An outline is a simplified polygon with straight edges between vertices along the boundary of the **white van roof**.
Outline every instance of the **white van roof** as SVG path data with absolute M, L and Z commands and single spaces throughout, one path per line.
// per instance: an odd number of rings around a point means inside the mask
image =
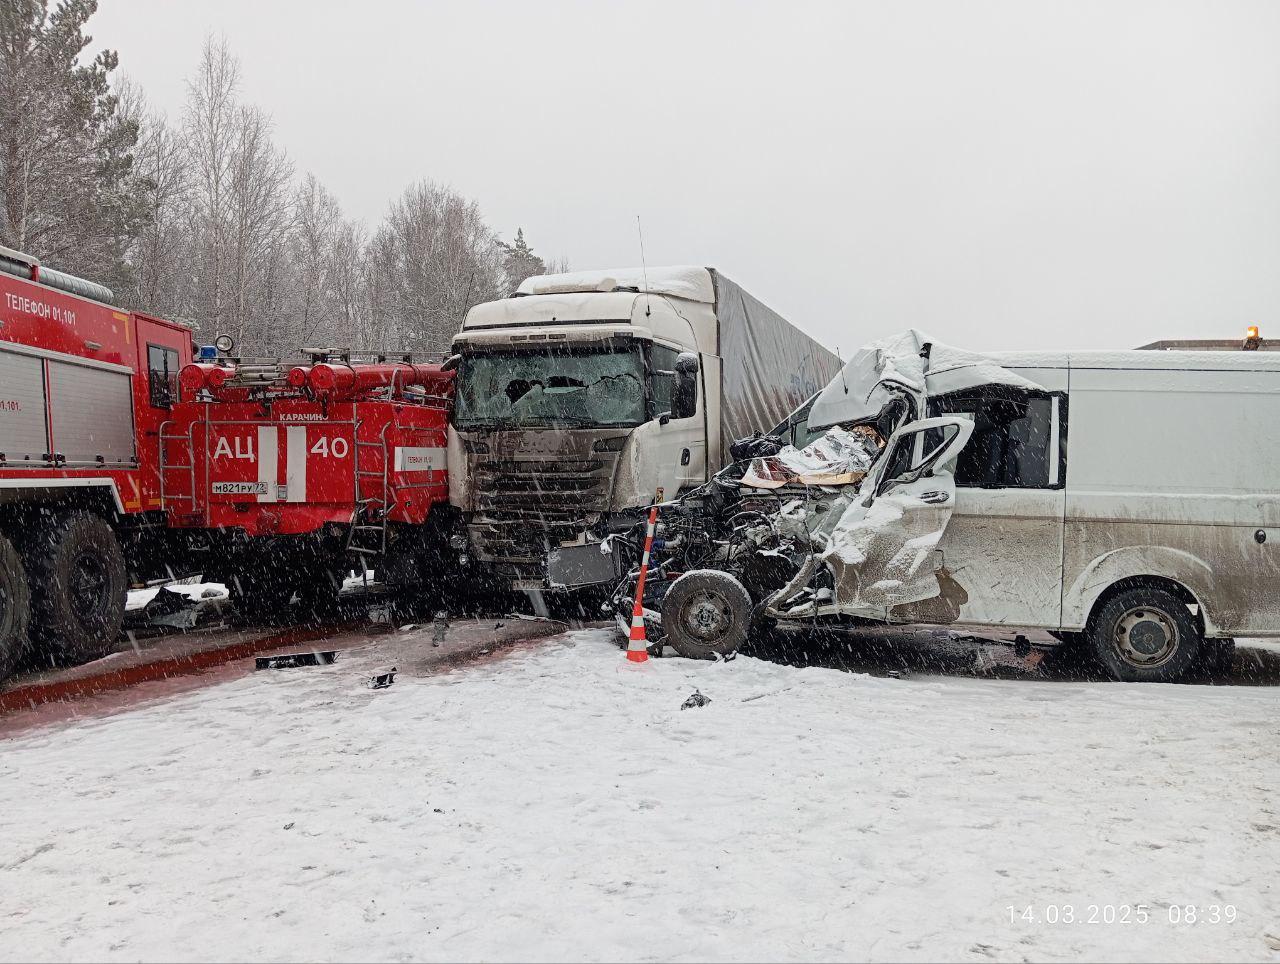
M 1037 368 L 1052 369 L 1109 369 L 1239 371 L 1280 371 L 1280 353 L 1249 351 L 1228 352 L 1220 351 L 1135 350 L 1113 351 L 1022 352 L 1000 351 L 984 353 L 1001 366 L 1013 369 Z

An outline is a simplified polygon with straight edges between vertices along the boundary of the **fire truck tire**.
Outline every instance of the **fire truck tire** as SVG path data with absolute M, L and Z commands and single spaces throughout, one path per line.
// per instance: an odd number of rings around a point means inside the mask
M 293 582 L 266 574 L 245 572 L 233 578 L 228 584 L 236 613 L 244 620 L 269 622 L 286 618 L 290 612 L 290 603 L 297 588 Z
M 49 654 L 72 662 L 98 658 L 112 651 L 121 633 L 127 592 L 126 559 L 113 529 L 103 518 L 88 511 L 78 510 L 51 517 L 37 527 L 25 548 L 26 566 L 32 591 L 33 633 Z
M 10 541 L 0 534 L 0 682 L 11 675 L 28 646 L 28 630 L 30 618 L 30 593 L 26 572 L 20 556 Z
M 298 604 L 303 618 L 311 622 L 335 618 L 340 613 L 340 591 L 342 580 L 342 574 L 331 567 L 320 566 L 297 588 Z

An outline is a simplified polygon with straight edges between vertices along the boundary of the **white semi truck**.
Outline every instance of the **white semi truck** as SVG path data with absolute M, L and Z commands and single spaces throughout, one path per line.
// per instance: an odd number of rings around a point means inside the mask
M 459 376 L 448 451 L 451 502 L 462 511 L 473 559 L 516 590 L 544 590 L 615 584 L 627 565 L 609 536 L 632 528 L 660 489 L 668 499 L 703 483 L 727 461 L 734 439 L 774 427 L 839 371 L 839 358 L 711 267 L 670 267 L 588 271 L 529 278 L 513 297 L 472 307 L 452 345 Z

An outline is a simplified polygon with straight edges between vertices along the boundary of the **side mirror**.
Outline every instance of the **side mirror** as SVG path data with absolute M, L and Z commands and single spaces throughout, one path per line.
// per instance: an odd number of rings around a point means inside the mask
M 675 378 L 673 390 L 670 417 L 676 419 L 690 418 L 697 413 L 697 375 L 700 367 L 698 356 L 690 352 L 683 352 L 678 355 L 674 365 Z
M 691 352 L 683 352 L 678 355 L 674 364 L 674 370 L 679 375 L 687 375 L 692 376 L 698 373 L 700 366 L 698 355 Z

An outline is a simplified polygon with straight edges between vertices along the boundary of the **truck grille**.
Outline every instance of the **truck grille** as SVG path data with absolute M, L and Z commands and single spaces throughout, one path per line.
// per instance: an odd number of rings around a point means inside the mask
M 607 507 L 617 462 L 616 453 L 595 453 L 557 460 L 547 458 L 501 459 L 472 456 L 473 512 L 470 522 L 472 541 L 480 560 L 525 563 L 541 562 L 549 549 L 579 539 Z

